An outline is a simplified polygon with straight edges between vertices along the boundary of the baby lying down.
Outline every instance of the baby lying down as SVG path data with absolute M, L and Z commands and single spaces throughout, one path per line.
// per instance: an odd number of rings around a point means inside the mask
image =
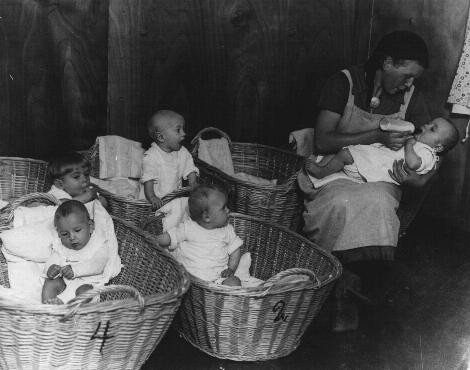
M 254 280 L 258 279 L 244 275 L 243 277 L 236 271 L 239 266 L 241 254 L 240 248 L 243 242 L 235 233 L 233 226 L 228 223 L 229 217 L 229 210 L 227 206 L 227 196 L 223 190 L 212 183 L 211 185 L 200 185 L 194 189 L 188 200 L 188 207 L 190 217 L 177 226 L 158 236 L 157 240 L 161 246 L 168 247 L 178 261 L 193 275 L 203 280 L 230 286 L 252 285 Z
M 61 204 L 57 209 L 54 216 L 54 224 L 57 231 L 58 237 L 52 244 L 52 253 L 45 265 L 46 278 L 42 289 L 42 302 L 48 304 L 62 304 L 69 301 L 78 295 L 92 289 L 94 285 L 103 285 L 109 281 L 109 275 L 108 271 L 111 253 L 103 235 L 95 231 L 94 224 L 85 206 L 80 201 L 70 200 Z

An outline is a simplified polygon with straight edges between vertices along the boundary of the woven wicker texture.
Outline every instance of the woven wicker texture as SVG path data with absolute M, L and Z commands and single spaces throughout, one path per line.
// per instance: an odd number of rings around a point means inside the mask
M 141 222 L 147 219 L 155 213 L 152 209 L 151 205 L 146 199 L 139 200 L 128 198 L 111 193 L 100 188 L 99 193 L 108 201 L 108 206 L 107 211 L 112 215 L 140 227 Z M 97 144 L 95 144 L 87 151 L 80 151 L 91 163 L 91 171 L 90 175 L 99 179 L 99 148 Z M 189 193 L 189 188 L 186 187 L 170 193 L 162 198 L 163 205 L 180 196 L 187 196 Z
M 0 157 L 0 200 L 9 201 L 30 193 L 46 191 L 47 162 L 35 159 L 12 157 Z
M 251 253 L 252 261 L 250 272 L 253 276 L 268 281 L 260 287 L 250 288 L 231 288 L 206 282 L 192 276 L 192 283 L 176 319 L 178 331 L 186 340 L 199 349 L 215 357 L 240 361 L 253 361 L 273 359 L 287 355 L 296 349 L 306 329 L 317 314 L 337 278 L 341 275 L 342 267 L 335 257 L 325 252 L 306 239 L 284 227 L 249 216 L 238 214 L 232 214 L 230 220 L 239 236 L 244 240 L 242 251 Z M 297 283 L 272 284 L 273 279 L 280 279 L 279 274 L 305 274 L 311 278 Z M 148 222 L 145 230 L 154 234 L 161 233 L 156 222 Z
M 304 159 L 289 151 L 259 144 L 232 142 L 226 133 L 212 127 L 208 127 L 200 131 L 191 142 L 191 149 L 196 165 L 200 171 L 201 182 L 215 182 L 223 185 L 229 189 L 229 206 L 232 211 L 254 216 L 288 227 L 295 229 L 299 222 L 302 210 L 302 200 L 297 185 L 297 172 L 302 167 Z M 235 172 L 242 172 L 269 180 L 278 179 L 278 185 L 261 185 L 241 180 L 227 174 L 197 158 L 198 148 L 198 140 L 203 135 L 211 132 L 226 138 L 229 142 Z
M 139 369 L 155 348 L 167 330 L 189 285 L 189 278 L 184 269 L 167 253 L 154 244 L 147 236 L 129 223 L 113 218 L 119 246 L 119 252 L 124 266 L 120 274 L 106 287 L 89 292 L 74 303 L 60 306 L 42 305 L 15 304 L 0 297 L 0 369 Z M 44 203 L 54 204 L 54 198 L 43 194 L 34 194 L 15 203 L 16 206 L 36 201 Z M 7 287 L 8 277 L 7 266 L 0 252 L 0 282 Z M 86 299 L 99 293 L 101 297 L 101 303 L 83 303 Z

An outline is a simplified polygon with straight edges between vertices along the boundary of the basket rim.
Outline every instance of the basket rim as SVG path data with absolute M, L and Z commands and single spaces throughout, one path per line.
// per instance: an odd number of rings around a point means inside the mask
M 4 156 L 0 156 L 0 161 L 3 160 L 23 161 L 34 162 L 39 164 L 43 164 L 48 165 L 48 162 L 40 159 L 37 159 L 25 157 L 16 157 Z
M 113 222 L 120 223 L 140 236 L 154 248 L 157 252 L 165 257 L 178 271 L 180 278 L 175 289 L 166 293 L 158 293 L 142 296 L 144 300 L 144 304 L 143 309 L 148 306 L 159 304 L 169 304 L 180 300 L 189 288 L 190 284 L 189 274 L 183 266 L 172 257 L 170 253 L 158 245 L 154 239 L 142 230 L 131 223 L 111 215 Z M 51 315 L 64 316 L 69 313 L 74 304 L 67 303 L 63 305 L 50 305 L 41 303 L 19 302 L 6 300 L 0 297 L 0 308 L 3 310 L 10 310 L 41 314 L 46 313 Z M 135 308 L 139 306 L 138 300 L 125 298 L 95 303 L 87 303 L 80 306 L 77 310 L 75 315 L 100 312 L 101 313 L 131 308 Z M 48 199 L 56 199 L 47 193 L 32 193 L 17 199 L 14 204 L 21 204 L 21 200 Z M 16 207 L 11 209 L 12 214 Z
M 338 259 L 331 253 L 323 249 L 303 236 L 284 226 L 260 218 L 239 213 L 231 212 L 229 216 L 250 221 L 255 221 L 270 227 L 273 227 L 299 239 L 303 243 L 311 247 L 332 263 L 335 271 L 324 280 L 320 286 L 315 286 L 310 279 L 302 282 L 286 283 L 275 289 L 271 289 L 265 286 L 247 287 L 228 287 L 203 280 L 193 275 L 188 272 L 191 280 L 191 284 L 199 288 L 223 295 L 234 296 L 264 297 L 281 293 L 301 290 L 308 288 L 320 289 L 337 279 L 341 276 L 343 268 Z

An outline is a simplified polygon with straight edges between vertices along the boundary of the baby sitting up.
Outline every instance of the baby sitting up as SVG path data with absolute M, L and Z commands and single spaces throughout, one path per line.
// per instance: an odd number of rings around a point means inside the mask
M 107 204 L 106 200 L 97 193 L 97 188 L 90 183 L 90 164 L 82 154 L 75 152 L 69 152 L 59 156 L 50 162 L 48 168 L 49 176 L 53 184 L 48 193 L 54 196 L 59 200 L 74 199 L 83 203 L 87 203 L 97 198 L 100 202 L 106 208 Z
M 203 280 L 216 282 L 231 286 L 241 286 L 240 279 L 234 275 L 239 263 L 241 254 L 240 248 L 243 242 L 235 233 L 233 226 L 228 223 L 229 215 L 229 210 L 227 206 L 227 194 L 217 185 L 210 185 L 199 185 L 194 189 L 189 197 L 188 204 L 190 217 L 180 224 L 157 237 L 159 244 L 172 250 L 175 257 L 193 275 Z
M 418 129 L 416 134 L 407 140 L 403 148 L 396 151 L 388 148 L 381 144 L 361 145 L 352 145 L 344 148 L 334 155 L 325 157 L 317 163 L 309 159 L 305 166 L 308 173 L 315 178 L 322 178 L 342 170 L 350 177 L 360 182 L 383 181 L 397 183 L 391 178 L 389 173 L 395 160 L 403 159 L 408 167 L 421 175 L 425 174 L 435 168 L 439 156 L 456 145 L 459 137 L 457 130 L 450 122 L 443 118 L 436 118 L 427 124 Z
M 162 207 L 162 202 L 161 198 L 169 193 L 179 189 L 182 185 L 182 179 L 188 180 L 190 186 L 196 185 L 197 181 L 197 176 L 199 172 L 195 165 L 192 157 L 188 150 L 182 144 L 186 135 L 184 130 L 185 122 L 183 117 L 178 113 L 168 110 L 160 110 L 151 117 L 148 123 L 148 132 L 153 141 L 151 148 L 147 150 L 144 154 L 142 166 L 142 181 L 145 198 L 152 204 L 152 208 L 156 210 Z
M 102 235 L 94 230 L 94 225 L 85 206 L 77 200 L 67 200 L 58 207 L 55 213 L 54 222 L 58 237 L 52 244 L 52 253 L 45 266 L 47 278 L 44 283 L 42 293 L 42 302 L 48 304 L 61 304 L 68 302 L 76 296 L 91 289 L 96 285 L 103 285 L 109 281 L 110 276 L 108 272 L 115 268 L 110 266 L 112 262 L 110 247 Z

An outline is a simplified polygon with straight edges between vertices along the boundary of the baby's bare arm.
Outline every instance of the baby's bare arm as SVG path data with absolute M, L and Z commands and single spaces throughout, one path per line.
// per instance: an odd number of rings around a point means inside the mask
M 187 177 L 189 185 L 189 186 L 193 187 L 197 185 L 198 181 L 198 179 L 197 172 L 193 171 L 195 172 L 190 173 Z
M 407 166 L 411 169 L 416 171 L 420 166 L 421 166 L 422 162 L 421 158 L 417 155 L 414 149 L 414 145 L 417 141 L 413 138 L 411 138 L 406 141 L 404 149 L 405 157 L 405 162 Z
M 155 210 L 160 209 L 163 204 L 161 199 L 155 195 L 153 184 L 153 180 L 149 180 L 144 183 L 144 193 L 147 200 L 149 202 L 152 204 L 152 209 Z

